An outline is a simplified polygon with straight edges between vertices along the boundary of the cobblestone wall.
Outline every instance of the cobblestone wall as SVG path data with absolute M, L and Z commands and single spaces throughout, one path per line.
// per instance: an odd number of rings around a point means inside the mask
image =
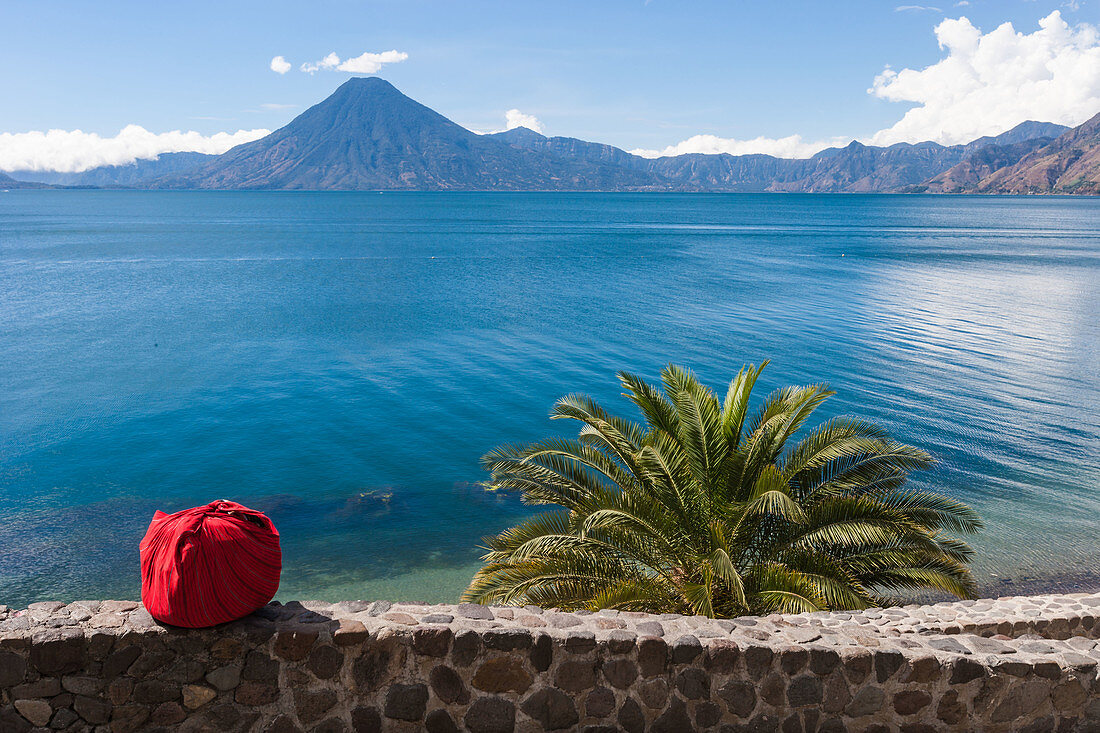
M 272 605 L 245 620 L 211 630 L 187 631 L 160 626 L 135 602 L 36 603 L 19 612 L 0 606 L 0 731 L 57 730 L 362 731 L 405 730 L 494 732 L 540 730 L 761 731 L 1100 731 L 1100 595 L 1075 594 L 879 609 L 856 613 L 822 613 L 715 621 L 698 617 L 622 613 L 568 614 L 534 608 L 499 608 L 356 602 Z

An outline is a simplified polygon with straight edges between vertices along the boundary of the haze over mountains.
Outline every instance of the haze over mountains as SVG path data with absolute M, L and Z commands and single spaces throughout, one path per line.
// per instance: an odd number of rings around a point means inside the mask
M 14 179 L 10 176 L 0 172 L 0 190 L 6 189 L 27 188 L 49 188 L 46 184 L 36 181 L 27 181 Z
M 611 146 L 567 137 L 547 137 L 525 128 L 481 136 L 411 99 L 379 77 L 349 79 L 330 96 L 270 135 L 214 156 L 192 153 L 167 154 L 130 165 L 98 168 L 81 173 L 8 172 L 14 179 L 59 185 L 176 189 L 447 190 L 819 192 L 1058 193 L 1100 194 L 1100 114 L 1075 129 L 1044 122 L 1025 122 L 998 136 L 981 138 L 965 145 L 945 146 L 930 142 L 876 147 L 853 142 L 846 147 L 827 149 L 807 159 L 787 159 L 764 155 L 693 154 L 647 159 Z

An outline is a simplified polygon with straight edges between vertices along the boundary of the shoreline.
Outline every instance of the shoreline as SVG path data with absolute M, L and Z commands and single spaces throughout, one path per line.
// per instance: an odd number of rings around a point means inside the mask
M 997 583 L 979 585 L 979 597 L 984 598 L 994 598 L 1008 596 L 1024 596 L 1081 593 L 1100 593 L 1100 574 L 1078 573 L 1067 573 L 1045 578 L 1026 578 L 1018 580 L 1004 580 Z
M 999 583 L 980 585 L 975 601 L 999 600 L 1008 598 L 1079 594 L 1100 594 L 1100 574 L 1073 573 L 1043 578 L 1027 578 L 1016 581 L 1006 580 Z M 354 591 L 340 596 L 324 594 L 310 598 L 309 603 L 335 604 L 340 603 L 362 603 L 369 599 L 374 603 L 424 605 L 457 604 L 460 600 L 457 595 L 451 600 L 428 600 L 424 598 L 406 597 L 401 593 L 388 594 L 368 593 L 353 599 Z M 957 603 L 961 600 L 953 596 L 930 594 L 898 598 L 893 607 L 912 605 L 930 605 L 946 602 Z M 86 597 L 64 600 L 39 598 L 20 605 L 11 606 L 0 603 L 0 611 L 23 611 L 33 604 L 46 603 L 76 603 L 84 601 L 106 601 L 120 599 Z M 309 597 L 301 593 L 302 588 L 295 588 L 292 592 L 276 594 L 275 603 L 279 602 L 280 596 Z M 409 577 L 415 573 L 407 573 L 400 577 Z

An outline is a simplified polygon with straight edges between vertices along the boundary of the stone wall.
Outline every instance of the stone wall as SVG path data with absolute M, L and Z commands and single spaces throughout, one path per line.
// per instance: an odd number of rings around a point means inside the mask
M 188 631 L 159 626 L 136 602 L 36 603 L 19 612 L 0 606 L 0 731 L 55 730 L 361 731 L 404 730 L 497 732 L 534 730 L 717 731 L 1100 731 L 1100 595 L 1074 594 L 878 609 L 856 613 L 823 613 L 726 620 L 610 612 L 567 614 L 552 610 L 355 602 L 273 604 L 247 619 L 212 630 Z

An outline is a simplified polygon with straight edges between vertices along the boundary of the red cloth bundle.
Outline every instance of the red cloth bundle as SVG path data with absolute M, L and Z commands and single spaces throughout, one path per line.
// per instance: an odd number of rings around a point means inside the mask
M 241 618 L 266 604 L 274 597 L 279 585 L 281 569 L 279 534 L 267 516 L 234 502 L 222 500 L 169 515 L 157 510 L 140 545 L 142 576 L 142 603 L 155 619 L 177 626 L 194 628 L 211 626 Z

